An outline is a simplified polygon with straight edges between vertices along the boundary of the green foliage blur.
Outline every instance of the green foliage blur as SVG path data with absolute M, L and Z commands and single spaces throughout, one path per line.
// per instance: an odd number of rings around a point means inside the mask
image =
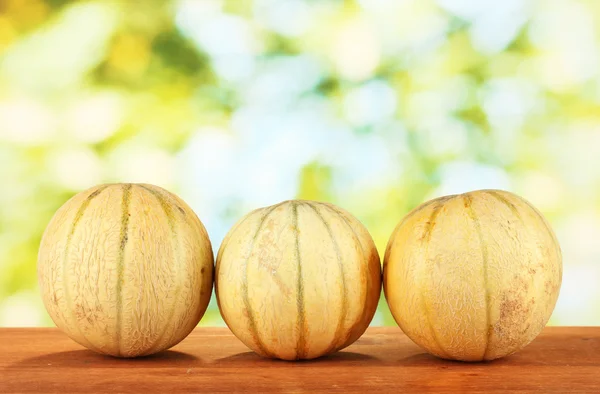
M 2 0 L 0 8 L 0 326 L 51 326 L 37 290 L 36 261 L 41 234 L 55 211 L 72 195 L 100 182 L 149 182 L 178 193 L 193 207 L 209 231 L 215 250 L 231 225 L 249 210 L 295 197 L 330 201 L 350 211 L 367 226 L 382 253 L 389 235 L 403 215 L 428 198 L 482 188 L 508 189 L 530 200 L 547 216 L 558 234 L 564 257 L 563 287 L 551 324 L 600 325 L 600 110 L 600 2 L 593 0 L 507 0 L 500 2 L 473 0 L 384 0 L 126 1 Z M 202 325 L 223 325 L 213 298 Z M 394 324 L 383 299 L 373 325 Z

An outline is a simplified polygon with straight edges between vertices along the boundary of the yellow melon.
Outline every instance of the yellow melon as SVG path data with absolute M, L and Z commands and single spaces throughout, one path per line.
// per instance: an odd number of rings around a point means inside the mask
M 384 291 L 393 316 L 404 332 L 416 343 L 431 353 L 442 358 L 467 361 L 490 360 L 508 355 L 524 347 L 540 333 L 548 321 L 556 303 L 562 278 L 562 261 L 560 248 L 554 233 L 542 215 L 527 201 L 509 192 L 496 190 L 480 190 L 460 195 L 443 197 L 427 202 L 414 210 L 398 225 L 389 241 L 384 260 Z
M 203 225 L 187 204 L 176 196 L 156 186 L 140 184 L 114 184 L 98 186 L 78 194 L 63 205 L 53 217 L 42 238 L 38 260 L 38 278 L 44 304 L 55 324 L 76 342 L 96 352 L 121 357 L 132 357 L 152 354 L 173 346 L 185 338 L 197 324 L 205 311 L 211 295 L 213 275 L 213 256 L 210 241 Z
M 217 301 L 224 320 L 235 335 L 245 344 L 261 356 L 289 360 L 314 358 L 340 350 L 357 340 L 367 328 L 375 313 L 381 290 L 381 265 L 376 248 L 368 232 L 357 219 L 334 205 L 310 201 L 295 200 L 256 210 L 245 216 L 230 230 L 222 244 L 217 257 L 215 282 Z

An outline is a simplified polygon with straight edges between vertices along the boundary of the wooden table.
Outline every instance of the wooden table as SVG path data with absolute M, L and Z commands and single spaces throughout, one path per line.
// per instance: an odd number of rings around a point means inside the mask
M 487 363 L 468 363 L 444 361 L 427 354 L 415 345 L 397 328 L 370 328 L 362 338 L 344 351 L 314 361 L 290 362 L 263 359 L 251 352 L 225 328 L 199 328 L 173 349 L 153 356 L 137 359 L 119 359 L 98 355 L 79 346 L 56 329 L 0 329 L 0 392 L 88 392 L 92 393 L 137 391 L 150 392 L 272 392 L 276 391 L 293 392 L 422 392 L 503 392 L 509 390 L 524 392 L 573 392 L 600 393 L 600 328 L 580 328 L 552 327 L 546 329 L 532 344 L 513 356 Z

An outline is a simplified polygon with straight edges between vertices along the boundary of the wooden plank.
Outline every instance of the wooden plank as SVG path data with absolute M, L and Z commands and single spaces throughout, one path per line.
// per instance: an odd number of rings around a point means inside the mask
M 427 354 L 415 345 L 397 328 L 370 328 L 360 340 L 342 352 L 313 361 L 291 362 L 264 359 L 252 353 L 225 328 L 198 328 L 185 340 L 171 350 L 142 359 L 119 359 L 98 355 L 79 346 L 56 329 L 0 329 L 0 392 L 118 392 L 133 391 L 156 392 L 364 392 L 375 390 L 379 392 L 474 392 L 491 393 L 512 390 L 519 392 L 571 392 L 600 393 L 600 328 L 549 327 L 533 343 L 513 356 L 487 363 L 468 363 L 444 361 Z

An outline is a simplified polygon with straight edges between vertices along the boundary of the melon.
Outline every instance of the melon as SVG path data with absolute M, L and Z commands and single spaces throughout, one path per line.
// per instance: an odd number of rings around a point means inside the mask
M 216 263 L 215 286 L 218 305 L 224 320 L 233 333 L 246 345 L 261 356 L 288 360 L 311 359 L 338 351 L 353 343 L 363 334 L 375 314 L 381 291 L 381 263 L 373 241 L 364 226 L 347 212 L 333 205 L 314 201 L 293 200 L 253 211 L 244 217 L 229 231 L 219 250 Z
M 77 194 L 58 210 L 45 230 L 39 251 L 38 264 L 39 285 L 46 309 L 57 326 L 76 342 L 96 352 L 119 357 L 132 357 L 152 354 L 170 348 L 186 337 L 197 324 L 206 310 L 211 295 L 213 279 L 213 256 L 210 242 L 205 228 L 189 206 L 174 194 L 156 186 L 145 184 L 112 184 L 99 186 Z
M 562 279 L 562 261 L 560 248 L 554 233 L 543 215 L 527 201 L 509 192 L 497 190 L 481 190 L 459 195 L 445 196 L 425 203 L 408 214 L 395 229 L 389 241 L 384 258 L 384 291 L 393 317 L 407 336 L 430 353 L 442 358 L 466 361 L 492 360 L 514 353 L 528 344 L 539 334 L 547 323 L 556 303 Z

